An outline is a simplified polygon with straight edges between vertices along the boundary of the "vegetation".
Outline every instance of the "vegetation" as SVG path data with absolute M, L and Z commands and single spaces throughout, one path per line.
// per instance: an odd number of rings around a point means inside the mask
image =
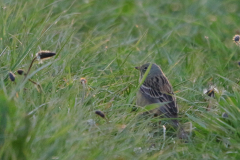
M 209 1 L 201 0 L 174 1 L 136 0 L 123 0 L 119 1 L 97 0 L 72 1 L 62 0 L 58 1 L 50 0 L 33 1 L 21 0 L 17 1 L 9 0 L 1 0 L 0 5 L 0 97 L 0 155 L 2 159 L 37 159 L 41 160 L 50 159 L 240 159 L 239 149 L 240 137 L 240 103 L 239 68 L 238 64 L 240 47 L 231 40 L 233 36 L 240 33 L 239 11 L 240 3 L 236 0 L 213 0 Z M 173 86 L 179 106 L 179 119 L 189 133 L 188 144 L 177 138 L 175 129 L 164 119 L 160 125 L 157 118 L 141 120 L 137 117 L 145 109 L 132 110 L 135 106 L 135 97 L 139 84 L 138 80 L 139 72 L 133 68 L 147 62 L 154 62 L 160 65 Z M 22 68 L 26 73 L 35 55 L 42 50 L 48 50 L 57 54 L 41 64 L 34 62 L 28 75 L 19 75 L 17 71 Z M 204 89 L 212 88 L 216 96 L 210 97 L 204 93 Z M 9 78 L 9 72 L 16 78 L 13 82 Z M 98 110 L 103 115 L 99 116 L 94 113 Z M 224 112 L 229 116 L 226 118 L 221 117 Z M 162 133 L 164 129 L 166 125 L 166 135 Z

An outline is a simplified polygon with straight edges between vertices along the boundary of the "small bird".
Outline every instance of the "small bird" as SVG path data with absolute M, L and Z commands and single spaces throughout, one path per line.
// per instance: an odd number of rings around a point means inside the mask
M 143 113 L 143 115 L 149 114 L 149 113 L 154 115 L 155 117 L 158 116 L 164 116 L 168 118 L 177 118 L 178 116 L 178 107 L 176 102 L 176 98 L 174 96 L 173 89 L 170 83 L 159 66 L 158 65 L 153 63 L 147 76 L 137 93 L 137 98 L 136 105 L 142 107 L 152 104 L 158 104 L 159 102 L 159 107 L 156 108 L 148 112 Z M 179 138 L 186 139 L 186 135 L 183 129 L 179 124 L 179 120 L 175 119 L 170 120 L 173 122 L 174 127 L 180 128 L 179 129 Z M 147 63 L 139 67 L 135 67 L 136 69 L 140 71 L 140 76 L 139 81 L 141 81 L 145 73 L 150 65 L 150 63 Z

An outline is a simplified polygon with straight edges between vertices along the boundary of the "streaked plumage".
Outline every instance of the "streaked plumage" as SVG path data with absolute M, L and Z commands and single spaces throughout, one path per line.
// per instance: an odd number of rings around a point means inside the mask
M 137 98 L 136 105 L 142 107 L 152 104 L 159 103 L 159 107 L 144 114 L 153 113 L 155 117 L 156 116 L 164 116 L 168 118 L 177 118 L 178 116 L 178 107 L 176 102 L 176 98 L 174 96 L 173 89 L 170 83 L 167 78 L 164 74 L 159 66 L 153 63 L 149 72 L 145 80 L 141 86 L 137 94 Z M 140 78 L 139 80 L 141 81 L 150 64 L 150 62 L 139 67 L 134 67 L 140 71 Z M 174 126 L 178 128 L 179 124 L 178 120 L 172 120 Z

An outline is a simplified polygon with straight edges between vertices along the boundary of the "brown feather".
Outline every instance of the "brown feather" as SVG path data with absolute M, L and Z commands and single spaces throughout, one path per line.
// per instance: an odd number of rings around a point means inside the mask
M 155 116 L 161 116 L 163 115 L 169 118 L 177 118 L 178 116 L 178 108 L 171 84 L 170 83 L 167 78 L 162 71 L 160 67 L 155 64 L 152 64 L 151 68 L 145 80 L 141 86 L 137 94 L 137 98 L 136 105 L 139 106 L 143 107 L 152 104 L 158 104 L 159 102 L 159 107 L 149 111 L 142 114 L 143 115 L 153 114 Z M 184 130 L 183 129 L 180 125 L 178 120 L 177 119 L 173 119 L 171 120 L 174 126 L 179 128 L 179 132 L 178 136 L 182 139 L 186 139 L 187 137 Z M 136 68 L 141 71 L 140 76 L 140 81 L 147 70 L 149 63 L 148 63 Z

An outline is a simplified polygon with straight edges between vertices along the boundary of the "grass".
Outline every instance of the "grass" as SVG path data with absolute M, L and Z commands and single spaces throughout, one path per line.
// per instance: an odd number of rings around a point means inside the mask
M 51 0 L 31 1 L 22 0 L 16 1 L 2 1 L 0 3 L 0 48 L 0 116 L 0 155 L 2 159 L 132 159 L 239 159 L 240 130 L 239 125 L 240 102 L 239 69 L 238 64 L 240 47 L 232 42 L 232 37 L 240 32 L 239 12 L 240 6 L 238 0 L 186 1 L 155 1 L 131 0 L 114 1 L 100 0 L 68 1 L 64 0 L 56 1 Z M 166 122 L 166 137 L 164 141 L 162 125 L 154 125 L 158 119 L 149 119 L 141 122 L 137 117 L 141 111 L 132 112 L 135 102 L 139 72 L 133 68 L 146 62 L 154 62 L 161 66 L 174 88 L 179 106 L 180 121 L 184 124 L 192 123 L 193 130 L 187 144 L 176 138 L 176 131 Z M 28 77 L 41 85 L 43 91 L 39 92 L 35 85 L 28 81 L 23 81 L 24 76 L 17 75 L 16 70 L 21 69 L 27 70 L 34 56 L 40 50 L 49 50 L 57 53 L 56 57 L 39 64 L 35 63 Z M 215 93 L 215 98 L 210 98 L 202 92 L 212 84 L 220 91 Z M 110 122 L 108 123 L 103 119 L 95 114 L 96 109 L 105 113 Z M 10 71 L 16 74 L 16 83 L 11 82 L 7 76 Z M 85 90 L 80 81 L 83 76 L 88 81 Z M 229 118 L 222 118 L 222 112 L 228 113 Z M 205 111 L 208 105 L 212 106 L 210 111 Z

